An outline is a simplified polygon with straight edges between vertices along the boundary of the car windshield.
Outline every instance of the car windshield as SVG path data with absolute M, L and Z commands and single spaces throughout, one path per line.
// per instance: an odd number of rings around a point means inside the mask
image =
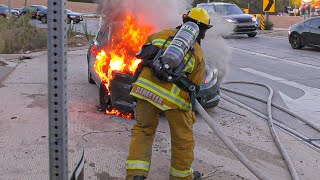
M 215 5 L 215 11 L 220 14 L 223 15 L 238 14 L 243 14 L 243 11 L 236 5 Z
M 66 9 L 67 13 L 72 13 L 72 11 L 68 9 L 67 10 Z

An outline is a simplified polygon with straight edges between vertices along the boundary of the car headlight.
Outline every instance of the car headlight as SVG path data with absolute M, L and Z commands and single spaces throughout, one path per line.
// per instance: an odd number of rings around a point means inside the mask
M 254 22 L 258 20 L 254 17 L 253 16 L 251 20 Z
M 212 71 L 207 72 L 205 78 L 204 83 L 207 84 L 213 80 L 215 85 L 215 82 L 216 84 L 218 74 L 218 70 L 216 68 Z
M 75 16 L 70 16 L 70 18 L 74 19 L 75 18 L 77 17 Z
M 224 19 L 228 22 L 231 23 L 235 23 L 237 21 L 233 19 Z

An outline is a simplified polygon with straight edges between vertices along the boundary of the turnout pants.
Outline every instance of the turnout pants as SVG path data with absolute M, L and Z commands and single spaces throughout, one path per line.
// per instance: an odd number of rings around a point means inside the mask
M 147 177 L 151 163 L 152 147 L 158 123 L 159 113 L 162 111 L 145 100 L 138 99 L 136 113 L 137 121 L 133 126 L 132 131 L 131 129 L 132 134 L 128 158 L 126 163 L 127 179 L 131 180 L 135 176 L 143 176 Z M 194 148 L 193 125 L 195 121 L 195 114 L 191 110 L 187 111 L 175 110 L 168 110 L 164 112 L 169 124 L 171 136 L 171 159 L 170 178 L 171 180 L 178 179 L 193 179 L 193 170 L 191 167 L 194 157 Z

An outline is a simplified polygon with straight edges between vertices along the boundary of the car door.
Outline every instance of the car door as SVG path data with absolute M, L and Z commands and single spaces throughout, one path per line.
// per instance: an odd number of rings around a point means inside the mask
M 310 43 L 314 45 L 320 45 L 320 18 L 314 18 L 316 19 L 312 19 L 310 25 Z

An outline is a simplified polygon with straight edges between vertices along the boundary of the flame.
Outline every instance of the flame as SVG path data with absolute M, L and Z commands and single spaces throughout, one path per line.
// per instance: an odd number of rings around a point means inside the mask
M 126 119 L 133 119 L 133 114 L 131 113 L 122 113 L 118 110 L 114 108 L 110 111 L 107 110 L 106 113 L 110 115 L 114 115 L 119 116 Z
M 99 76 L 102 82 L 108 91 L 108 95 L 110 95 L 109 86 L 110 88 L 110 83 L 113 78 L 114 73 L 117 72 L 133 75 L 138 66 L 141 62 L 141 59 L 137 59 L 135 56 L 140 49 L 143 44 L 150 33 L 154 28 L 148 25 L 143 25 L 137 21 L 137 19 L 129 12 L 126 17 L 122 29 L 114 33 L 112 37 L 111 42 L 108 46 L 101 49 L 102 50 L 97 50 L 96 59 L 94 66 L 95 71 Z M 132 113 L 131 115 L 123 114 L 119 111 L 115 109 L 110 110 L 112 111 L 107 111 L 107 114 L 115 115 L 120 116 L 126 118 L 132 118 Z

